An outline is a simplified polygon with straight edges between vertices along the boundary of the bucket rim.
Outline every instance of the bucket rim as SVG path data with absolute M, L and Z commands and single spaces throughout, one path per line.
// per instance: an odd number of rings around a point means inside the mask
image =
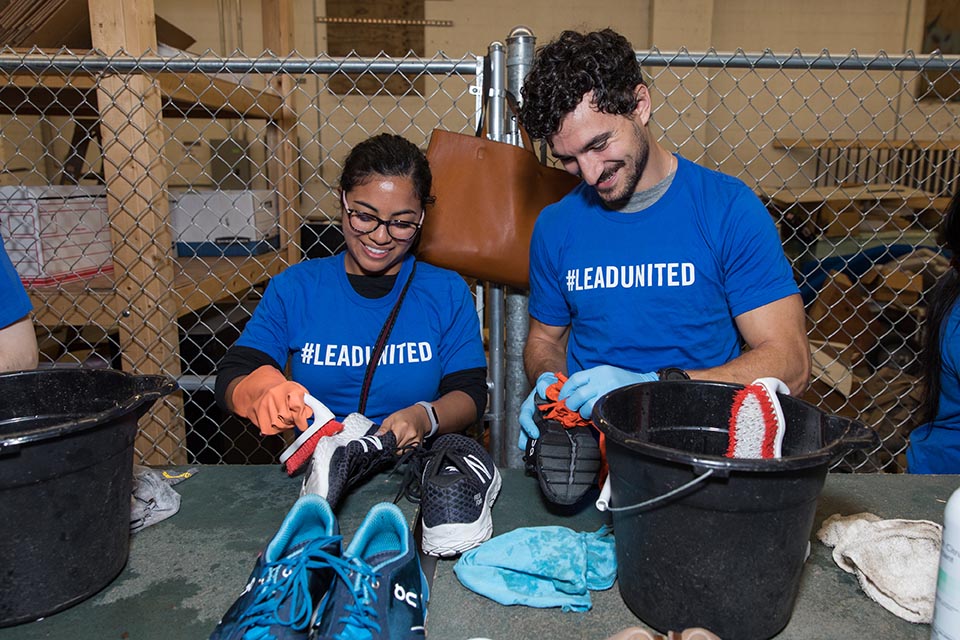
M 610 442 L 642 455 L 672 462 L 691 466 L 696 470 L 714 469 L 724 475 L 734 472 L 750 472 L 773 473 L 799 470 L 828 464 L 851 445 L 842 437 L 836 438 L 816 450 L 800 454 L 770 459 L 727 458 L 723 456 L 693 453 L 638 439 L 610 423 L 605 414 L 605 406 L 611 397 L 638 388 L 654 385 L 689 386 L 694 385 L 716 387 L 734 392 L 744 388 L 743 384 L 716 381 L 683 380 L 642 382 L 616 389 L 598 399 L 593 411 L 594 423 Z M 784 396 L 791 402 L 803 405 L 820 413 L 825 413 L 807 401 L 793 396 Z M 842 420 L 848 421 L 852 426 L 867 429 L 854 420 L 838 416 Z
M 10 432 L 0 437 L 0 452 L 14 450 L 22 446 L 60 437 L 68 433 L 80 432 L 117 419 L 133 412 L 137 409 L 173 392 L 179 388 L 175 380 L 166 375 L 137 374 L 111 369 L 104 369 L 88 367 L 63 367 L 65 368 L 38 369 L 0 374 L 0 381 L 19 378 L 28 378 L 58 376 L 93 376 L 132 380 L 134 384 L 130 395 L 107 409 L 77 418 L 57 422 L 43 427 Z

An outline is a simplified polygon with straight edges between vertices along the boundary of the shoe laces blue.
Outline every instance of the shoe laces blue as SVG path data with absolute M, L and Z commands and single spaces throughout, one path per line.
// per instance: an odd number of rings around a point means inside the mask
M 272 638 L 271 626 L 281 626 L 303 631 L 310 626 L 315 608 L 310 590 L 311 574 L 316 571 L 337 566 L 342 560 L 324 549 L 340 540 L 339 536 L 318 538 L 310 541 L 300 548 L 274 562 L 265 565 L 265 572 L 247 588 L 256 590 L 254 603 L 238 617 L 238 629 L 246 630 L 243 636 L 244 640 L 266 640 Z
M 336 570 L 340 578 L 349 584 L 353 602 L 344 606 L 345 615 L 339 619 L 339 623 L 343 625 L 343 631 L 339 637 L 346 638 L 354 637 L 356 633 L 366 631 L 381 632 L 381 626 L 377 621 L 378 613 L 374 605 L 378 602 L 379 575 L 369 564 L 358 558 L 352 558 L 345 560 L 341 559 Z M 357 637 L 368 637 L 364 634 Z

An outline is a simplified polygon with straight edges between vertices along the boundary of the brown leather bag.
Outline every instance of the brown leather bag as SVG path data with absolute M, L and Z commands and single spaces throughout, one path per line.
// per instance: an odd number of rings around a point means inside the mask
M 579 179 L 561 170 L 541 164 L 534 153 L 528 136 L 522 131 L 526 148 L 489 140 L 484 136 L 472 136 L 437 129 L 433 130 L 426 154 L 431 166 L 436 203 L 427 210 L 417 253 L 422 261 L 454 270 L 462 275 L 523 289 L 528 288 L 529 266 L 529 246 L 535 220 L 544 207 L 559 200 L 579 183 Z

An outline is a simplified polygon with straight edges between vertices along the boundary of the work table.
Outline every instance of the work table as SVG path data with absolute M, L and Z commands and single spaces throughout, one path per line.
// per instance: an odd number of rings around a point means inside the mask
M 183 497 L 179 513 L 132 535 L 129 562 L 120 576 L 98 594 L 80 604 L 41 621 L 0 629 L 0 640 L 70 639 L 77 640 L 183 640 L 206 638 L 243 587 L 257 557 L 299 494 L 299 480 L 286 478 L 277 466 L 202 466 L 196 475 L 173 487 Z M 835 566 L 828 548 L 813 537 L 823 520 L 834 513 L 851 514 L 868 510 L 882 518 L 927 519 L 941 523 L 946 499 L 960 484 L 960 476 L 933 476 L 830 474 L 819 500 L 812 543 L 792 619 L 777 640 L 864 638 L 929 638 L 930 626 L 911 624 L 886 611 L 862 592 L 854 576 Z M 625 627 L 643 624 L 625 607 L 616 586 L 605 592 L 592 592 L 593 608 L 585 613 L 565 613 L 559 610 L 501 606 L 462 587 L 453 573 L 454 560 L 426 560 L 424 565 L 432 584 L 427 624 L 428 637 L 444 640 L 533 638 L 601 640 Z M 596 531 L 606 517 L 591 507 L 570 513 L 556 513 L 542 500 L 536 481 L 517 470 L 503 470 L 503 489 L 493 511 L 495 535 L 523 526 L 562 525 L 578 531 Z M 339 524 L 348 541 L 373 503 L 394 500 L 401 476 L 383 474 L 347 496 L 339 512 Z M 416 518 L 416 506 L 402 499 L 398 504 L 413 524 Z

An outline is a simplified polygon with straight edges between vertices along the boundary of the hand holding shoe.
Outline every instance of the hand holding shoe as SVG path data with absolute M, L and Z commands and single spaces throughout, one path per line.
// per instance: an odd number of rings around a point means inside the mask
M 548 387 L 558 381 L 557 375 L 552 372 L 544 372 L 538 378 L 533 388 L 521 406 L 519 416 L 520 430 L 518 442 L 518 448 L 522 451 L 526 451 L 530 439 L 537 439 L 540 435 L 539 430 L 534 421 L 534 414 L 536 410 L 535 401 L 536 396 L 546 399 L 546 391 Z
M 608 365 L 601 365 L 572 374 L 560 390 L 559 399 L 565 401 L 566 405 L 570 410 L 579 412 L 584 419 L 591 419 L 594 405 L 599 398 L 612 390 L 633 384 L 643 382 L 657 381 L 660 377 L 655 373 L 636 373 L 621 368 Z

